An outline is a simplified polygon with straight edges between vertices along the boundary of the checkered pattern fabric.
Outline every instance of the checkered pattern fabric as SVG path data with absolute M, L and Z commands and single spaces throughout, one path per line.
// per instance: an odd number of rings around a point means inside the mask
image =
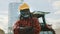
M 20 32 L 19 32 L 19 26 L 22 26 L 25 27 L 25 26 L 32 26 L 32 23 L 33 23 L 33 27 L 36 29 L 34 30 L 34 34 L 39 34 L 40 31 L 41 30 L 41 27 L 37 18 L 32 18 L 33 19 L 29 18 L 29 19 L 22 19 L 17 21 L 14 25 L 13 27 L 14 34 L 20 34 Z M 34 21 L 32 22 L 32 21 Z M 34 23 L 33 22 L 34 22 Z

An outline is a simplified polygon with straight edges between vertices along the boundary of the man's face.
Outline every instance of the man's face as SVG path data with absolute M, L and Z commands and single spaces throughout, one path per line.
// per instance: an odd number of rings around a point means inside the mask
M 26 10 L 21 11 L 21 15 L 26 18 L 27 18 L 31 15 L 30 14 L 29 10 L 26 9 Z

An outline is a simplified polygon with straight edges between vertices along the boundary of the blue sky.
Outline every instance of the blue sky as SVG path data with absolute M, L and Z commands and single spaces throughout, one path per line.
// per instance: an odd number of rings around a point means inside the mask
M 50 24 L 52 24 L 53 28 L 59 28 L 60 26 L 60 0 L 24 0 L 24 2 L 25 2 L 30 6 L 30 10 L 33 11 L 37 10 L 38 11 L 50 12 L 50 14 L 46 15 L 46 22 Z M 8 10 L 9 6 L 8 8 L 9 3 L 14 2 L 20 2 L 20 0 L 0 0 L 0 28 L 6 31 L 7 27 L 6 29 L 8 22 Z M 1 26 L 1 24 L 2 24 L 2 25 Z

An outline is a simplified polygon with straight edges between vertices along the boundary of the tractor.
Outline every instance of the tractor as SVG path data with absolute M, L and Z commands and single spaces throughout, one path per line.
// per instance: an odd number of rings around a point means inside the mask
M 41 31 L 40 34 L 55 34 L 55 32 L 53 28 L 52 29 L 52 25 L 47 24 L 45 20 L 45 14 L 49 14 L 51 12 L 46 12 L 38 11 L 34 11 L 33 13 L 33 17 L 36 17 L 41 20 L 38 21 L 42 20 L 41 21 L 40 23 L 39 23 L 41 27 Z

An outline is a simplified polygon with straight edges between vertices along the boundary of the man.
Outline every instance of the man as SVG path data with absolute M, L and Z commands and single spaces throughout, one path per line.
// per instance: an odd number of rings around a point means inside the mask
M 41 27 L 37 18 L 36 17 L 32 17 L 31 12 L 30 14 L 29 6 L 25 3 L 21 5 L 20 8 L 20 20 L 19 20 L 14 24 L 13 28 L 14 34 L 21 34 L 21 33 L 21 30 L 25 28 L 27 31 L 27 32 L 28 34 L 32 34 L 32 33 L 28 33 L 30 31 L 32 31 L 33 28 L 33 30 L 33 34 L 40 34 L 39 33 L 41 29 Z M 22 31 L 23 33 L 22 34 L 26 34 L 25 31 L 25 30 Z M 30 29 L 28 28 L 32 28 L 32 29 Z M 26 29 L 26 28 L 27 28 L 28 29 Z

